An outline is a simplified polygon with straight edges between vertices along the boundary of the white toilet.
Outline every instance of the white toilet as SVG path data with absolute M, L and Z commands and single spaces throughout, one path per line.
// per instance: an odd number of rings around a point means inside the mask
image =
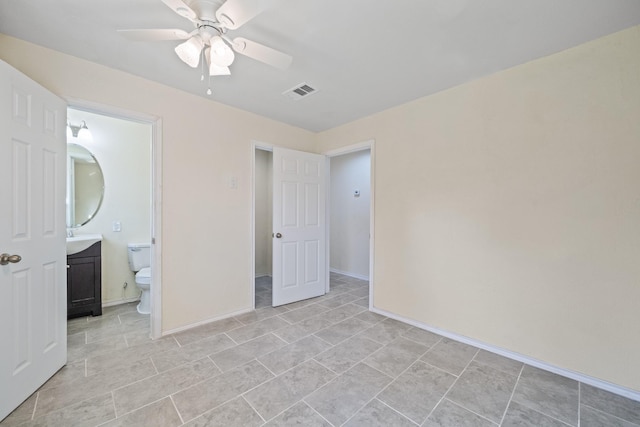
M 136 284 L 141 291 L 140 302 L 137 307 L 137 311 L 142 314 L 150 314 L 150 292 L 151 280 L 150 257 L 150 244 L 128 244 L 128 257 L 130 269 L 135 272 L 135 280 Z

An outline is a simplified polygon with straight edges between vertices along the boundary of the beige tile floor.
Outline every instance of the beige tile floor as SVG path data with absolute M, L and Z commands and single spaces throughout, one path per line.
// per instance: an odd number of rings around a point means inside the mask
M 148 317 L 137 314 L 134 303 L 105 309 L 102 317 L 69 320 L 69 364 L 2 422 L 1 426 L 264 426 L 551 426 L 608 426 L 640 427 L 640 403 L 404 324 L 368 311 L 368 283 L 332 273 L 332 291 L 325 296 L 276 308 L 270 307 L 270 283 L 268 277 L 256 280 L 256 311 L 206 325 L 154 341 L 148 338 Z

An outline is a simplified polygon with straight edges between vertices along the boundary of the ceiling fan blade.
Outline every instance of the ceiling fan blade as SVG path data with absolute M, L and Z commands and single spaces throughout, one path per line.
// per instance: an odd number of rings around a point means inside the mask
M 288 68 L 292 61 L 292 57 L 289 55 L 266 46 L 242 37 L 238 37 L 232 40 L 232 47 L 236 52 L 274 67 L 284 70 Z
M 153 41 L 176 40 L 182 40 L 190 38 L 190 33 L 180 29 L 127 29 L 123 30 L 116 30 L 126 38 L 133 41 Z
M 162 0 L 163 3 L 173 10 L 177 14 L 186 18 L 192 21 L 196 20 L 198 18 L 196 12 L 192 9 L 185 3 L 181 0 Z
M 217 20 L 227 28 L 232 30 L 238 28 L 268 8 L 274 7 L 282 1 L 280 0 L 227 0 L 215 13 Z

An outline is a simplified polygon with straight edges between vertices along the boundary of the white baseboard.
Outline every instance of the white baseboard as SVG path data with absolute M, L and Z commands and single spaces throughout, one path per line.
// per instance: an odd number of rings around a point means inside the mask
M 436 328 L 420 322 L 400 316 L 374 307 L 370 307 L 371 311 L 402 322 L 456 341 L 477 347 L 490 352 L 557 374 L 607 391 L 640 402 L 640 391 L 634 390 L 601 380 L 587 375 L 564 369 L 536 359 L 514 352 L 491 345 L 474 339 Z
M 108 307 L 139 301 L 140 297 L 138 296 L 134 297 L 125 299 L 114 300 L 103 302 L 102 305 L 103 308 Z
M 171 330 L 163 331 L 161 336 L 165 336 L 180 332 L 194 328 L 203 325 L 222 320 L 247 313 L 253 311 L 253 308 L 249 308 L 222 315 L 217 317 L 194 323 L 176 328 Z
M 369 276 L 367 275 L 360 275 L 355 273 L 347 272 L 332 268 L 331 267 L 329 271 L 335 273 L 343 275 L 362 280 L 369 280 Z

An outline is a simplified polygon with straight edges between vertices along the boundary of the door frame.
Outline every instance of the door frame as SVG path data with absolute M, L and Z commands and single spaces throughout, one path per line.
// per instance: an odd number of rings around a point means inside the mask
M 144 124 L 151 126 L 151 187 L 151 193 L 152 197 L 151 206 L 151 250 L 153 286 L 150 292 L 150 304 L 151 308 L 150 321 L 150 335 L 153 340 L 162 337 L 162 270 L 161 266 L 162 256 L 162 132 L 162 121 L 160 117 L 109 106 L 69 97 L 65 99 L 68 107 L 78 110 Z
M 364 150 L 370 150 L 370 225 L 369 258 L 369 310 L 374 307 L 373 291 L 374 287 L 374 262 L 375 246 L 374 231 L 375 193 L 374 189 L 375 179 L 375 140 L 371 139 L 359 143 L 319 153 L 329 158 Z M 250 184 L 251 188 L 250 195 L 250 204 L 251 208 L 250 219 L 250 240 L 251 253 L 249 270 L 249 293 L 251 297 L 251 309 L 255 309 L 255 196 L 255 160 L 256 150 L 273 151 L 274 145 L 258 141 L 251 141 L 250 148 L 250 163 L 251 175 Z M 326 228 L 325 232 L 326 246 L 326 279 L 325 292 L 330 292 L 330 177 L 330 160 L 326 164 L 326 196 L 325 205 L 326 213 L 325 220 Z
M 330 237 L 331 225 L 330 221 L 331 197 L 331 173 L 330 168 L 331 162 L 331 158 L 360 151 L 370 150 L 370 211 L 369 213 L 370 221 L 369 258 L 369 309 L 374 308 L 374 265 L 375 243 L 375 223 L 374 219 L 375 209 L 375 139 L 371 139 L 362 142 L 322 152 L 329 160 L 326 165 L 327 170 L 326 175 L 327 182 L 326 215 L 326 257 L 327 261 L 326 284 L 326 292 L 328 293 L 330 289 Z

